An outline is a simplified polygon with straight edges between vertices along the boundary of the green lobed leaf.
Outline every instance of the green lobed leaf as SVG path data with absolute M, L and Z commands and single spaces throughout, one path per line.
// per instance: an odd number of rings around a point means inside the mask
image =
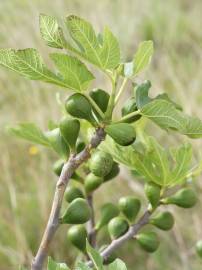
M 135 75 L 141 71 L 145 68 L 147 67 L 147 66 L 150 62 L 151 58 L 153 54 L 154 49 L 153 47 L 153 43 L 150 39 L 149 41 L 145 41 L 141 43 L 140 44 L 137 51 L 134 56 L 133 63 L 134 67 L 133 71 L 134 75 Z
M 141 108 L 140 113 L 155 123 L 162 128 L 167 130 L 170 129 L 178 131 L 180 133 L 192 138 L 198 138 L 202 137 L 202 122 L 200 119 L 193 117 L 188 116 L 180 111 L 176 109 L 175 105 L 168 101 L 163 99 L 157 99 L 147 104 Z
M 148 93 L 151 87 L 151 82 L 147 80 L 141 84 L 135 86 L 134 88 L 134 92 L 135 92 L 137 108 L 139 109 L 141 108 L 148 103 L 152 101 L 152 100 L 148 95 Z
M 127 268 L 125 264 L 122 260 L 118 259 L 115 260 L 115 261 L 110 264 L 107 268 L 107 270 L 127 270 Z
M 29 48 L 27 49 L 22 50 L 4 49 L 0 49 L 0 65 L 1 65 L 18 73 L 24 77 L 31 80 L 39 80 L 47 82 L 58 85 L 64 87 L 68 87 L 68 86 L 61 78 L 57 76 L 48 69 L 45 65 L 41 57 L 37 51 L 36 49 Z
M 50 147 L 50 144 L 48 140 L 44 134 L 39 127 L 38 127 L 33 123 L 21 123 L 14 127 L 8 127 L 8 130 L 11 134 L 29 141 L 33 143 L 39 144 L 45 146 Z
M 94 78 L 93 74 L 92 74 L 82 62 L 76 58 L 68 55 L 58 53 L 54 53 L 50 55 L 55 64 L 63 77 L 64 80 L 68 87 L 69 88 L 76 91 L 83 91 L 87 89 L 90 83 Z
M 140 176 L 144 177 L 146 181 L 151 181 L 161 186 L 173 186 L 177 184 L 181 183 L 186 180 L 187 175 L 190 173 L 190 165 L 192 157 L 192 150 L 191 145 L 186 143 L 181 145 L 179 148 L 172 150 L 172 155 L 169 155 L 169 150 L 162 148 L 153 137 L 147 137 L 147 145 L 145 148 L 141 147 L 141 151 L 140 153 L 139 148 L 134 146 L 122 147 L 116 144 L 113 140 L 109 138 L 104 142 L 102 143 L 101 147 L 104 151 L 108 152 L 112 155 L 114 160 L 127 166 L 129 169 L 137 171 Z
M 185 179 L 190 167 L 190 163 L 192 159 L 192 148 L 190 144 L 187 143 L 182 145 L 177 149 L 175 149 L 171 152 L 172 154 L 172 156 L 175 162 L 175 166 L 171 173 L 170 180 L 169 184 L 175 185 L 176 183 L 178 184 Z
M 58 263 L 54 261 L 51 257 L 48 257 L 48 259 L 47 270 L 70 270 L 65 263 Z
M 91 63 L 103 69 L 114 69 L 119 64 L 120 58 L 120 51 L 118 42 L 114 36 L 109 29 L 105 26 L 103 37 L 101 38 L 96 36 L 96 34 L 91 24 L 85 20 L 75 15 L 71 15 L 66 18 L 66 25 L 73 40 L 74 40 L 78 47 L 77 51 L 80 55 Z M 69 46 L 69 49 L 72 50 L 71 46 Z M 75 53 L 75 48 L 74 51 Z
M 88 254 L 90 258 L 94 264 L 95 268 L 98 270 L 104 270 L 103 265 L 103 260 L 101 256 L 98 252 L 97 250 L 96 250 L 92 247 L 91 246 L 88 241 L 87 239 L 86 241 L 86 249 Z
M 60 49 L 64 48 L 65 44 L 66 40 L 65 42 L 64 36 L 62 30 L 59 26 L 57 20 L 54 16 L 44 15 L 46 14 L 40 14 L 39 21 L 40 30 L 42 38 L 43 38 L 47 45 L 54 48 L 58 48 Z

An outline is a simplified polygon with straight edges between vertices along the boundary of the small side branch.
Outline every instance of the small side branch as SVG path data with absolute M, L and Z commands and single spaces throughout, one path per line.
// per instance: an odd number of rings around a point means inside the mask
M 68 161 L 63 167 L 61 174 L 56 185 L 56 187 L 51 211 L 47 225 L 40 245 L 36 255 L 32 262 L 31 270 L 42 270 L 43 264 L 47 256 L 50 245 L 57 230 L 59 225 L 59 221 L 60 211 L 62 203 L 65 190 L 68 183 L 72 175 L 77 168 L 83 163 L 90 158 L 91 149 L 96 148 L 102 141 L 105 137 L 105 133 L 103 128 L 97 128 L 94 135 L 91 139 L 90 143 L 83 151 L 76 155 L 72 155 Z
M 104 261 L 118 248 L 124 243 L 130 239 L 131 239 L 138 233 L 141 228 L 147 224 L 148 224 L 151 213 L 147 210 L 144 214 L 139 220 L 136 224 L 132 225 L 129 229 L 124 235 L 119 238 L 114 240 L 110 243 L 108 247 L 106 247 L 104 251 L 101 254 L 102 258 L 103 256 Z M 90 267 L 94 266 L 93 265 L 92 261 L 90 261 L 86 264 Z
M 91 210 L 91 218 L 87 224 L 88 234 L 89 238 L 89 242 L 94 248 L 96 245 L 96 232 L 94 228 L 95 226 L 95 218 L 94 213 L 93 198 L 93 194 L 91 194 L 93 193 L 89 194 L 87 198 L 89 206 L 90 206 Z

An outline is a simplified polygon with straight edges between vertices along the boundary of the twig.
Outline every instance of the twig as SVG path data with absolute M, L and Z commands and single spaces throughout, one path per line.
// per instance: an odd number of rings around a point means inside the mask
M 135 236 L 141 228 L 147 224 L 148 224 L 149 218 L 151 214 L 151 212 L 147 210 L 144 214 L 139 220 L 136 224 L 132 225 L 129 229 L 124 235 L 119 238 L 112 241 L 108 247 L 104 249 L 105 250 L 101 252 L 101 255 L 104 261 L 106 261 L 109 256 L 118 248 L 124 243 Z M 94 266 L 93 265 L 92 261 L 90 261 L 86 264 L 90 267 Z
M 31 269 L 34 270 L 42 270 L 43 264 L 46 258 L 48 253 L 49 247 L 56 231 L 57 231 L 59 224 L 59 219 L 60 211 L 65 190 L 68 183 L 72 175 L 77 168 L 84 162 L 89 159 L 91 149 L 96 148 L 101 142 L 105 137 L 105 133 L 103 128 L 97 128 L 94 135 L 91 139 L 90 143 L 83 151 L 76 155 L 71 156 L 68 162 L 64 165 L 56 186 L 51 212 L 49 218 L 42 240 L 40 246 L 34 259 L 33 258 Z
M 89 194 L 87 198 L 89 206 L 90 206 L 91 210 L 91 218 L 88 223 L 87 225 L 88 227 L 89 242 L 94 248 L 96 245 L 96 232 L 94 228 L 95 226 L 95 218 L 94 214 L 93 199 L 93 194 L 91 194 L 93 193 Z

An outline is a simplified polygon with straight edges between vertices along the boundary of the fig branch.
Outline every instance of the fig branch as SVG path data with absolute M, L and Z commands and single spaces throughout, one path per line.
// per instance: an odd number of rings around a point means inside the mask
M 88 203 L 91 209 L 91 216 L 90 220 L 89 220 L 87 225 L 88 227 L 88 232 L 89 242 L 94 248 L 96 245 L 96 232 L 94 228 L 95 226 L 95 218 L 93 202 L 93 195 L 92 193 L 87 196 Z
M 109 246 L 104 249 L 101 253 L 101 257 L 102 256 L 104 261 L 106 261 L 109 256 L 118 248 L 127 241 L 133 238 L 139 231 L 143 227 L 147 224 L 149 223 L 149 219 L 152 213 L 152 211 L 146 210 L 145 212 L 138 221 L 138 222 L 131 226 L 125 234 L 118 238 L 113 240 L 109 245 Z M 92 261 L 90 261 L 86 264 L 90 267 L 94 266 L 93 265 Z
M 31 270 L 42 270 L 43 264 L 47 256 L 50 245 L 55 234 L 59 226 L 59 216 L 65 190 L 68 183 L 72 175 L 77 168 L 84 162 L 90 158 L 90 153 L 92 149 L 97 147 L 105 138 L 105 133 L 103 128 L 97 128 L 89 144 L 83 151 L 76 155 L 72 155 L 69 159 L 68 162 L 64 164 L 61 174 L 56 185 L 56 187 L 51 211 L 47 225 L 40 245 L 36 255 L 32 262 Z

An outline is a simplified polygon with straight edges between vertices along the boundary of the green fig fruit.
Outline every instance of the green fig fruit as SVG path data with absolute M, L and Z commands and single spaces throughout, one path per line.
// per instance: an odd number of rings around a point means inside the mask
M 196 203 L 197 202 L 197 198 L 196 194 L 192 189 L 188 188 L 184 188 L 180 190 L 177 193 L 172 196 L 166 198 L 162 200 L 162 203 L 167 204 L 174 204 L 180 207 L 185 208 L 189 208 L 193 207 Z
M 159 245 L 159 241 L 156 233 L 154 232 L 145 232 L 147 233 L 142 233 L 137 235 L 136 237 L 137 241 L 142 248 L 146 251 L 151 253 L 156 251 L 158 249 Z
M 70 152 L 69 146 L 66 143 L 61 134 L 59 128 L 55 128 L 57 129 L 54 129 L 45 133 L 45 135 L 50 143 L 52 148 L 62 157 L 65 159 L 68 159 Z
M 68 206 L 60 221 L 63 224 L 81 224 L 85 223 L 90 219 L 91 215 L 91 210 L 86 200 L 81 198 L 76 198 L 78 199 L 73 200 Z
M 101 89 L 96 89 L 92 90 L 89 94 L 90 96 L 95 102 L 102 111 L 104 113 L 106 112 L 108 105 L 109 99 L 110 97 L 108 93 Z M 95 110 L 94 113 L 96 113 L 96 116 L 97 114 Z
M 66 189 L 65 194 L 64 196 L 66 201 L 69 203 L 70 203 L 76 199 L 77 198 L 84 198 L 83 192 L 77 187 L 72 186 L 68 186 Z
M 86 244 L 87 234 L 88 236 L 87 231 L 84 225 L 74 225 L 68 230 L 67 235 L 68 240 L 76 247 L 81 251 L 84 252 L 86 251 Z
M 129 124 L 125 123 L 116 123 L 118 124 L 113 124 L 106 126 L 105 130 L 108 135 L 118 144 L 122 146 L 127 146 L 131 144 L 135 141 L 136 137 L 136 133 L 134 127 Z
M 172 214 L 170 212 L 166 211 L 165 212 L 157 214 L 157 215 L 150 220 L 150 224 L 151 224 L 159 228 L 159 229 L 167 231 L 168 230 L 172 229 L 172 228 L 174 224 L 174 218 Z
M 133 222 L 137 216 L 137 215 L 139 212 L 141 205 L 141 204 L 140 200 L 132 196 L 126 196 L 128 197 L 124 197 L 120 198 L 119 203 L 119 208 L 126 218 L 131 222 Z
M 79 93 L 75 93 L 68 98 L 65 104 L 66 111 L 72 116 L 77 118 L 84 119 L 92 123 L 95 122 L 95 121 L 92 114 L 92 107 L 90 103 L 86 97 Z
M 196 244 L 196 251 L 200 258 L 201 257 L 202 259 L 202 240 L 199 240 Z
M 62 169 L 64 165 L 64 160 L 62 159 L 60 159 L 56 161 L 53 165 L 53 169 L 54 173 L 58 176 L 60 176 Z
M 84 180 L 78 173 L 74 172 L 71 177 L 71 179 L 72 179 L 80 183 L 83 183 L 84 181 Z
M 111 170 L 113 165 L 113 160 L 112 156 L 108 153 L 104 152 L 100 150 L 95 152 L 94 152 L 90 160 L 89 164 L 89 168 L 92 173 L 97 176 L 103 177 L 110 173 Z
M 104 182 L 106 182 L 113 179 L 114 178 L 119 174 L 120 170 L 118 163 L 114 162 L 113 163 L 112 168 L 110 172 L 105 176 L 104 177 Z
M 156 208 L 158 206 L 160 199 L 161 187 L 156 184 L 152 182 L 147 182 L 149 183 L 146 183 L 144 188 L 146 196 L 150 203 L 152 207 L 152 208 Z
M 97 189 L 103 182 L 103 177 L 97 176 L 92 173 L 88 174 L 86 178 L 84 183 L 85 189 L 87 193 L 90 193 Z
M 104 204 L 101 208 L 101 214 L 100 218 L 97 223 L 95 227 L 96 230 L 100 230 L 103 226 L 107 225 L 111 219 L 119 215 L 119 210 L 117 206 L 112 203 L 108 203 Z
M 85 142 L 79 139 L 78 140 L 76 144 L 76 152 L 77 154 L 84 150 L 86 146 Z
M 75 147 L 77 139 L 79 134 L 80 128 L 80 122 L 76 119 L 70 119 L 67 117 L 66 117 L 61 120 L 59 125 L 61 134 L 65 141 L 69 146 L 72 151 L 75 151 Z
M 118 238 L 127 232 L 129 228 L 129 224 L 128 224 L 127 220 L 123 219 L 125 218 L 119 217 L 113 217 L 115 218 L 111 219 L 108 225 L 108 230 L 110 235 L 112 239 L 116 239 Z
M 135 97 L 134 99 L 133 97 L 129 99 L 125 102 L 123 107 L 121 111 L 122 112 L 122 116 L 126 116 L 126 115 L 136 111 L 138 110 L 136 103 Z M 131 123 L 136 121 L 140 119 L 141 117 L 141 115 L 139 114 L 134 116 L 133 116 L 123 122 L 130 123 Z

